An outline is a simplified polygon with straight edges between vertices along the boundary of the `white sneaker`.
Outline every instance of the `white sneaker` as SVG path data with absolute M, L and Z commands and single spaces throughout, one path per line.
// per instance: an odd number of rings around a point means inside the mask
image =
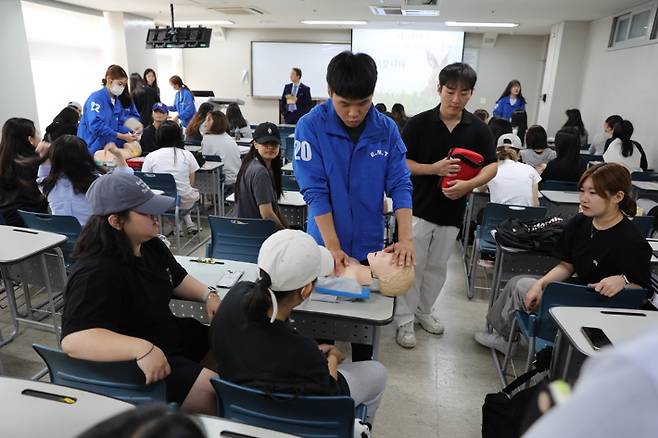
M 429 314 L 427 315 L 416 315 L 416 319 L 424 330 L 432 334 L 440 335 L 444 333 L 444 328 L 442 324 L 438 320 L 435 316 Z
M 416 339 L 413 325 L 413 321 L 402 325 L 398 327 L 396 337 L 396 342 L 402 347 L 410 349 L 416 347 Z
M 500 335 L 494 332 L 487 332 L 486 330 L 481 332 L 476 333 L 474 337 L 475 341 L 483 346 L 494 349 L 498 351 L 503 354 L 506 354 L 507 350 L 507 339 Z

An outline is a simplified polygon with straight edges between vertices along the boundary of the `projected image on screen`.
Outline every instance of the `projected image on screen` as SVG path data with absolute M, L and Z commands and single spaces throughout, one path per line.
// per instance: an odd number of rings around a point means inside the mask
M 408 115 L 413 115 L 438 105 L 438 98 L 436 90 L 439 72 L 445 65 L 462 60 L 464 32 L 441 31 L 406 30 L 353 29 L 352 51 L 368 53 L 376 61 L 378 70 L 378 80 L 374 97 L 374 103 L 384 102 L 389 110 L 394 103 L 402 103 Z

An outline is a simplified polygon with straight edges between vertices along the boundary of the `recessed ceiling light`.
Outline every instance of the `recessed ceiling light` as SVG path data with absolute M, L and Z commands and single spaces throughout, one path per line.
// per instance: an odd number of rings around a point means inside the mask
M 406 16 L 415 17 L 432 17 L 439 16 L 439 9 L 401 9 L 402 15 Z
M 177 20 L 175 23 L 180 26 L 184 26 L 191 25 L 189 26 L 204 25 L 232 25 L 236 22 L 229 20 L 201 20 L 197 21 L 189 20 L 181 21 Z
M 301 23 L 308 25 L 367 25 L 368 23 L 367 21 L 359 20 L 302 20 Z
M 491 22 L 465 22 L 447 21 L 444 25 L 451 27 L 491 27 L 512 28 L 520 26 L 518 23 L 513 23 Z

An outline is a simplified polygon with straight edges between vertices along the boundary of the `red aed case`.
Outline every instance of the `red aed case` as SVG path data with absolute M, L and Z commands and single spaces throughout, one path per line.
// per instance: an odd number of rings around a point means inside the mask
M 448 153 L 448 158 L 453 159 L 459 159 L 460 171 L 452 176 L 445 176 L 440 179 L 440 186 L 443 188 L 449 188 L 449 182 L 456 180 L 469 180 L 478 175 L 483 165 L 484 157 L 478 153 L 467 149 L 456 147 L 458 148 L 451 148 Z

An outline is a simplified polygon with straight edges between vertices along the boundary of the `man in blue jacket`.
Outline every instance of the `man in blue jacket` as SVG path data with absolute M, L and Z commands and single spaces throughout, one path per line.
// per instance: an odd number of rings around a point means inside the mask
M 406 149 L 393 120 L 373 108 L 372 99 L 377 77 L 376 64 L 371 57 L 363 53 L 354 54 L 346 50 L 332 59 L 326 72 L 330 99 L 314 109 L 300 120 L 296 127 L 294 153 L 294 171 L 308 208 L 308 233 L 332 252 L 339 273 L 347 265 L 349 256 L 365 261 L 368 253 L 383 249 L 384 230 L 383 203 L 385 194 L 392 198 L 398 226 L 399 242 L 386 249 L 395 253 L 397 264 L 413 265 L 415 256 L 411 228 L 411 197 L 412 189 L 409 172 L 405 160 Z
M 293 164 L 295 174 L 308 209 L 308 221 L 307 232 L 332 253 L 338 275 L 349 263 L 349 256 L 364 262 L 368 253 L 382 250 L 384 242 L 384 225 L 383 208 L 385 194 L 392 198 L 398 227 L 398 242 L 385 249 L 395 254 L 394 261 L 400 265 L 412 266 L 416 263 L 411 224 L 412 188 L 409 171 L 405 159 L 406 149 L 394 121 L 374 108 L 372 100 L 377 78 L 377 69 L 374 60 L 366 54 L 346 51 L 334 56 L 327 68 L 327 80 L 330 99 L 300 119 L 296 127 Z M 372 350 L 353 345 L 352 360 L 367 359 L 372 355 Z
M 101 150 L 109 143 L 114 143 L 121 149 L 126 142 L 133 142 L 138 140 L 138 136 L 132 133 L 130 129 L 124 126 L 125 121 L 130 118 L 140 119 L 140 115 L 137 111 L 129 95 L 125 90 L 127 78 L 114 79 L 108 78 L 103 88 L 91 94 L 85 103 L 83 113 L 78 130 L 78 136 L 86 141 L 90 154 L 94 155 L 96 151 Z
M 296 124 L 302 116 L 308 113 L 312 100 L 310 87 L 301 83 L 302 71 L 298 68 L 292 68 L 290 75 L 291 83 L 285 84 L 280 103 L 280 113 L 283 117 L 286 124 Z

